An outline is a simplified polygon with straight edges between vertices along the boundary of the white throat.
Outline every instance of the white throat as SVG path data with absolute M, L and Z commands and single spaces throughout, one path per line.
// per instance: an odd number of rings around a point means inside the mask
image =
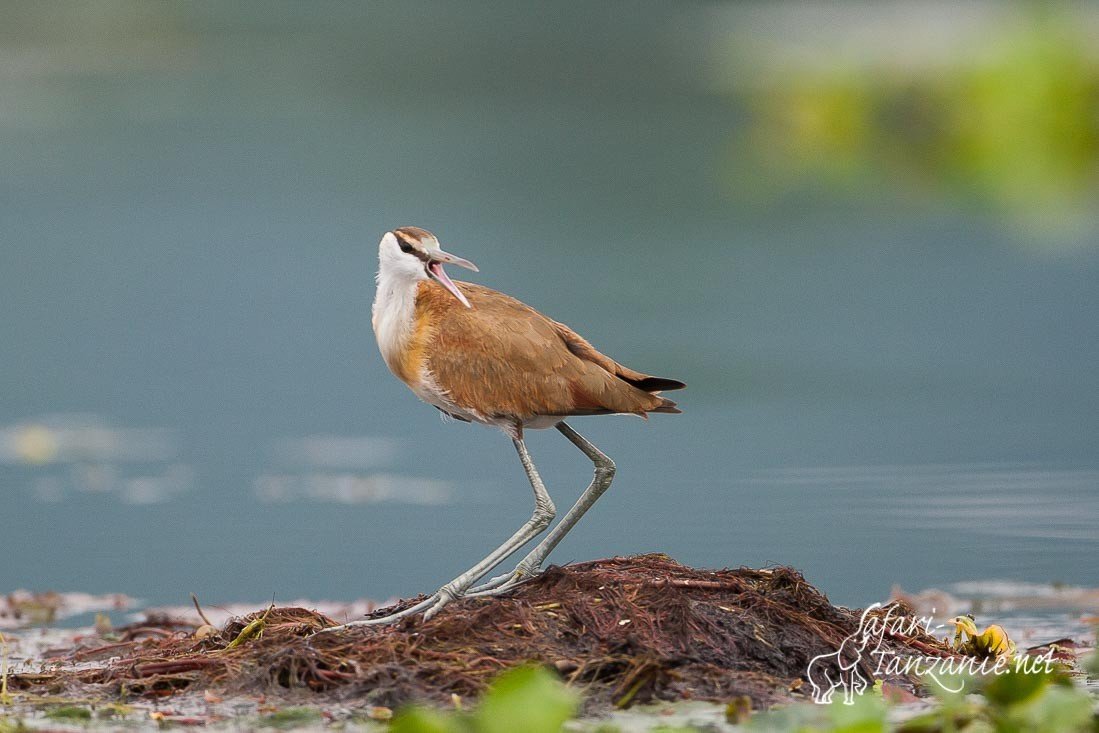
M 415 326 L 415 304 L 419 283 L 427 278 L 421 261 L 401 251 L 395 236 L 388 231 L 379 243 L 379 268 L 376 278 L 376 293 L 372 310 L 372 322 L 378 345 L 384 359 L 391 368 L 408 344 Z

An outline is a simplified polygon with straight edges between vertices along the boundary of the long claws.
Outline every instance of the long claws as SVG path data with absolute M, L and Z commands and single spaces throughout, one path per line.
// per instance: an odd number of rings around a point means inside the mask
M 492 578 L 481 584 L 473 587 L 466 593 L 464 597 L 473 597 L 495 595 L 492 591 L 504 592 L 503 590 L 509 589 L 519 583 L 532 578 L 541 572 L 540 566 L 531 567 L 529 562 L 532 556 L 528 555 L 509 572 Z
M 337 626 L 325 628 L 319 632 L 327 632 L 359 627 L 389 625 L 414 614 L 424 611 L 423 621 L 427 621 L 434 616 L 446 605 L 453 600 L 467 596 L 467 593 L 445 586 L 434 594 L 421 602 L 400 611 L 380 617 L 353 621 Z
M 363 619 L 349 622 L 338 626 L 329 627 L 319 630 L 317 633 L 336 631 L 359 627 L 386 625 L 394 623 L 406 617 L 417 613 L 426 608 L 436 601 L 438 594 L 435 594 L 427 599 L 400 611 L 378 618 Z
M 382 617 L 358 620 L 319 630 L 317 633 L 345 630 L 351 628 L 388 625 L 415 614 L 423 612 L 423 623 L 434 617 L 450 602 L 457 599 L 483 597 L 498 595 L 508 591 L 537 574 L 537 572 L 524 574 L 522 571 L 514 570 L 509 573 L 497 576 L 482 584 L 463 592 L 452 589 L 445 586 L 428 598 L 414 605 L 402 610 Z
M 432 606 L 424 612 L 423 618 L 423 622 L 427 622 L 432 618 L 439 613 L 439 611 L 451 600 L 444 596 L 440 596 Z
M 521 584 L 523 581 L 518 578 L 508 578 L 499 585 L 489 587 L 489 582 L 476 589 L 472 589 L 465 597 L 470 598 L 476 598 L 500 595 Z
M 433 596 L 434 602 L 424 613 L 423 620 L 425 622 L 429 620 L 437 614 L 443 607 L 456 598 L 465 597 L 466 593 L 462 590 L 452 589 L 449 585 L 443 587 Z
M 513 571 L 494 577 L 483 583 L 473 587 L 466 593 L 466 597 L 473 597 L 487 593 L 502 586 L 512 580 L 517 580 L 519 576 Z
M 495 577 L 484 583 L 469 590 L 463 597 L 470 598 L 483 597 L 500 595 L 532 579 L 538 575 L 541 570 L 537 569 L 527 571 L 517 568 L 509 573 Z

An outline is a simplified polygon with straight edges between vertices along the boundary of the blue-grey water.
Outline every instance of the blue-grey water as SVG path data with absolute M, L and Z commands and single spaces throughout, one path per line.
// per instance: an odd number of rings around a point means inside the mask
M 1004 214 L 876 185 L 840 190 L 809 182 L 760 197 L 772 172 L 747 159 L 739 137 L 749 123 L 747 107 L 709 82 L 715 18 L 702 6 L 329 5 L 192 3 L 163 6 L 123 1 L 11 9 L 0 42 L 0 589 L 119 591 L 157 603 L 257 599 L 385 597 L 431 590 L 482 556 L 530 515 L 530 490 L 508 440 L 497 431 L 442 421 L 388 372 L 377 352 L 369 322 L 377 241 L 387 228 L 413 223 L 436 231 L 445 248 L 478 263 L 473 280 L 525 299 L 631 367 L 688 382 L 677 416 L 582 418 L 573 424 L 619 463 L 615 485 L 552 556 L 557 563 L 656 550 L 699 566 L 793 564 L 838 603 L 882 601 L 895 582 L 910 590 L 976 578 L 1099 585 L 1099 236 L 1088 225 L 1045 231 Z M 559 508 L 571 502 L 590 478 L 590 463 L 555 432 L 529 433 L 528 445 Z

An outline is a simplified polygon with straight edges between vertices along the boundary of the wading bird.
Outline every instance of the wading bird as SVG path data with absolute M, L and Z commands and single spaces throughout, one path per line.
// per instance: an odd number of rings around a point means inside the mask
M 390 370 L 424 401 L 455 419 L 497 427 L 511 438 L 534 492 L 535 507 L 531 518 L 495 550 L 419 604 L 384 617 L 351 622 L 345 626 L 386 624 L 423 610 L 426 621 L 454 598 L 503 593 L 522 579 L 537 573 L 546 557 L 609 486 L 616 470 L 613 461 L 563 421 L 572 416 L 624 413 L 645 417 L 650 412 L 678 413 L 675 403 L 658 395 L 659 391 L 683 388 L 683 382 L 644 375 L 606 357 L 568 327 L 546 317 L 516 299 L 480 285 L 450 280 L 442 265 L 450 264 L 477 271 L 472 262 L 442 251 L 435 235 L 418 227 L 402 227 L 386 233 L 380 241 L 376 296 L 373 306 L 373 326 L 381 354 Z M 559 524 L 510 571 L 478 586 L 473 584 L 546 529 L 557 513 L 524 443 L 524 429 L 556 428 L 594 463 L 594 479 Z

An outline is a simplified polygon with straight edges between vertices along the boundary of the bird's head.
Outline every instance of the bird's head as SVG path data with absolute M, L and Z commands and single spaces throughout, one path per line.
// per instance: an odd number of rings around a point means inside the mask
M 449 263 L 475 271 L 479 269 L 469 261 L 442 251 L 434 234 L 422 228 L 408 226 L 397 228 L 384 234 L 379 246 L 379 278 L 390 276 L 414 280 L 429 279 L 436 281 L 468 308 L 470 303 L 444 271 L 442 263 Z

